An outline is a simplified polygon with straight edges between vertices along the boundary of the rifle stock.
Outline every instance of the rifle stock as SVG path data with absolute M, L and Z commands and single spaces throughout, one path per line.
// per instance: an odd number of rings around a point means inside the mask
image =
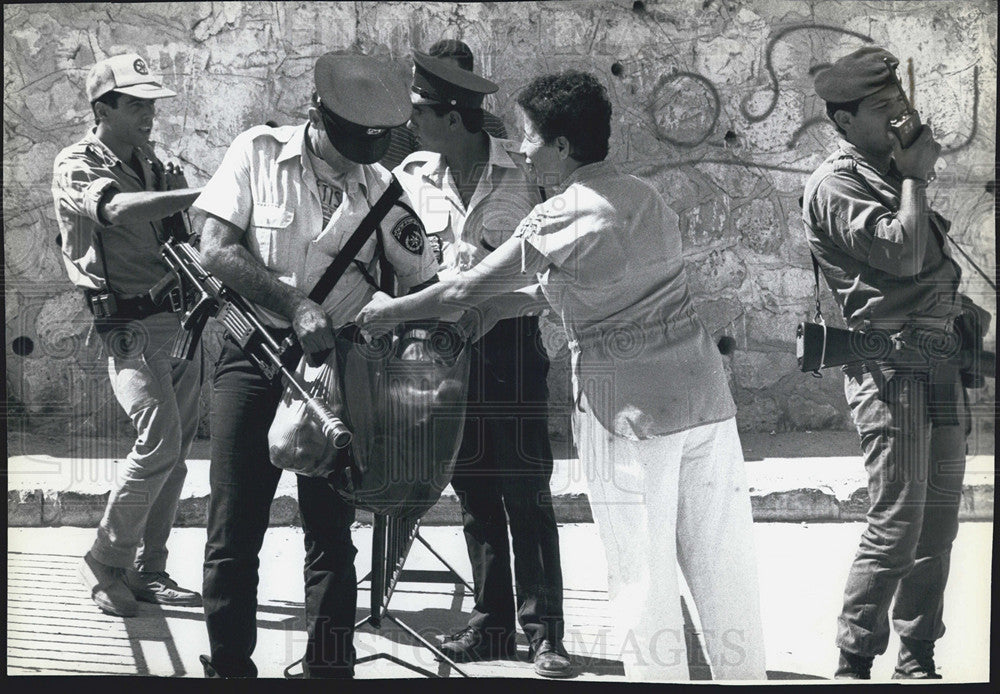
M 892 335 L 886 331 L 872 330 L 865 332 L 845 329 L 814 323 L 801 323 L 797 328 L 796 355 L 800 370 L 818 374 L 819 370 L 871 360 L 888 359 L 895 349 Z M 963 379 L 975 384 L 968 387 L 983 387 L 982 378 L 995 378 L 996 354 L 979 348 L 964 348 L 957 352 Z
M 325 402 L 314 396 L 294 371 L 302 351 L 296 341 L 290 339 L 280 344 L 257 316 L 252 306 L 239 294 L 223 284 L 204 269 L 197 252 L 188 242 L 173 238 L 162 244 L 162 254 L 179 280 L 187 305 L 191 306 L 182 315 L 182 332 L 173 346 L 172 357 L 191 359 L 208 319 L 214 316 L 226 328 L 227 336 L 239 346 L 250 361 L 270 380 L 279 375 L 286 384 L 292 387 L 304 402 L 309 413 L 320 426 L 325 436 L 339 449 L 350 445 L 352 434 L 347 427 L 330 409 Z

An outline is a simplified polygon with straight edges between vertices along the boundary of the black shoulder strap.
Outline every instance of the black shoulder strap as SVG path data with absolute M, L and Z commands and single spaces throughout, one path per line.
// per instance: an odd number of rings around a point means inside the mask
M 820 296 L 821 298 L 819 275 L 819 267 L 817 258 L 810 248 L 810 255 L 812 263 L 814 278 L 815 300 L 815 315 L 814 320 L 818 323 L 825 323 L 825 321 L 822 314 Z
M 105 286 L 107 291 L 114 294 L 115 290 L 110 280 L 102 236 L 96 231 L 92 229 L 92 237 L 95 248 L 100 259 L 102 268 L 104 273 Z
M 386 190 L 359 224 L 357 228 L 327 268 L 309 294 L 309 299 L 321 304 L 339 280 L 362 247 L 397 200 L 401 197 L 403 190 L 397 178 L 393 175 L 391 181 Z
M 818 261 L 811 247 L 809 250 L 814 276 L 815 308 L 815 312 L 814 321 L 821 324 L 825 324 L 821 308 L 821 297 L 819 277 L 819 268 Z M 800 196 L 798 200 L 801 209 L 804 204 L 804 198 Z

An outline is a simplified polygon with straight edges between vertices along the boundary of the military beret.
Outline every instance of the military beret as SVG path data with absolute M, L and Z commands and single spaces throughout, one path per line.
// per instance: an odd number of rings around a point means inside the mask
M 318 58 L 314 73 L 316 91 L 327 134 L 335 148 L 348 159 L 363 164 L 373 163 L 382 157 L 389 145 L 391 128 L 402 125 L 408 121 L 412 109 L 404 82 L 397 75 L 392 66 L 369 56 L 359 55 L 327 53 Z
M 411 101 L 416 104 L 435 103 L 471 108 L 481 108 L 485 95 L 494 93 L 500 89 L 498 85 L 472 72 L 459 67 L 446 60 L 415 51 L 413 52 L 414 69 Z
M 884 49 L 876 46 L 865 46 L 818 70 L 814 78 L 814 87 L 817 95 L 825 101 L 832 103 L 846 103 L 862 99 L 889 85 L 894 84 L 894 71 L 899 62 L 896 57 Z

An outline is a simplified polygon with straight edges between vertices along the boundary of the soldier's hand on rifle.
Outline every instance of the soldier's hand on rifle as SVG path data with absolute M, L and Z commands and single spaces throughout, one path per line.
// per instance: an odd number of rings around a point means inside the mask
M 296 307 L 292 319 L 292 327 L 305 354 L 316 353 L 334 347 L 335 343 L 335 336 L 332 323 L 329 317 L 317 303 L 304 298 Z
M 929 126 L 925 124 L 917 138 L 910 147 L 903 149 L 898 139 L 890 134 L 893 145 L 893 154 L 897 167 L 904 178 L 918 178 L 926 181 L 932 179 L 935 165 L 941 151 L 941 146 L 934 138 Z

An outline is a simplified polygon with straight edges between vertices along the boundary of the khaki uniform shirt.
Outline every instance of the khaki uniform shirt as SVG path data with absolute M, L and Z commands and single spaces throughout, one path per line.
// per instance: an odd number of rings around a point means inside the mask
M 528 183 L 512 156 L 517 156 L 518 144 L 511 140 L 502 140 L 489 136 L 490 148 L 488 161 L 481 172 L 476 189 L 467 208 L 456 188 L 450 170 L 440 154 L 422 151 L 409 155 L 394 172 L 411 200 L 437 255 L 440 278 L 445 279 L 474 266 L 510 237 L 517 225 L 541 199 L 537 186 Z
M 808 178 L 803 199 L 802 216 L 809 245 L 851 329 L 879 328 L 897 330 L 904 326 L 948 328 L 961 309 L 958 288 L 961 272 L 945 245 L 945 237 L 951 223 L 935 212 L 930 212 L 931 234 L 922 266 L 917 274 L 904 270 L 900 259 L 904 251 L 901 226 L 897 218 L 902 180 L 893 163 L 882 167 L 848 142 L 841 140 L 840 147 Z
M 561 186 L 561 192 L 535 208 L 514 233 L 544 256 L 549 265 L 537 278 L 548 301 L 559 313 L 571 342 L 576 389 L 585 393 L 595 416 L 610 433 L 637 440 L 666 435 L 731 418 L 736 412 L 719 350 L 693 308 L 685 274 L 678 217 L 653 187 L 633 176 L 623 174 L 609 161 L 580 166 Z
M 389 147 L 379 163 L 391 170 L 401 164 L 406 157 L 420 149 L 418 141 L 406 125 L 391 128 L 391 138 Z M 495 138 L 502 139 L 507 139 L 508 135 L 502 120 L 491 112 L 483 110 L 483 131 Z
M 129 193 L 155 190 L 150 162 L 143 156 L 138 157 L 142 170 L 142 178 L 128 164 L 123 162 L 97 137 L 95 128 L 78 142 L 62 150 L 54 161 L 52 190 L 64 264 L 70 279 L 75 285 L 84 289 L 102 290 L 109 289 L 121 295 L 132 296 L 146 292 L 170 270 L 159 252 L 163 234 L 161 220 L 111 226 L 101 217 L 98 210 L 101 199 L 112 190 Z
M 252 254 L 282 282 L 309 292 L 392 180 L 389 171 L 378 165 L 357 165 L 347 173 L 342 200 L 325 226 L 316 178 L 305 151 L 305 125 L 274 128 L 259 125 L 237 136 L 219 167 L 193 206 L 246 230 L 244 241 Z M 381 234 L 373 233 L 355 257 L 372 277 L 378 277 L 378 245 L 380 237 L 402 293 L 436 276 L 436 261 L 419 222 L 404 205 L 396 204 L 380 224 Z M 321 305 L 337 326 L 350 322 L 376 291 L 353 262 Z M 285 318 L 259 307 L 262 313 L 274 327 L 287 327 L 289 323 Z

